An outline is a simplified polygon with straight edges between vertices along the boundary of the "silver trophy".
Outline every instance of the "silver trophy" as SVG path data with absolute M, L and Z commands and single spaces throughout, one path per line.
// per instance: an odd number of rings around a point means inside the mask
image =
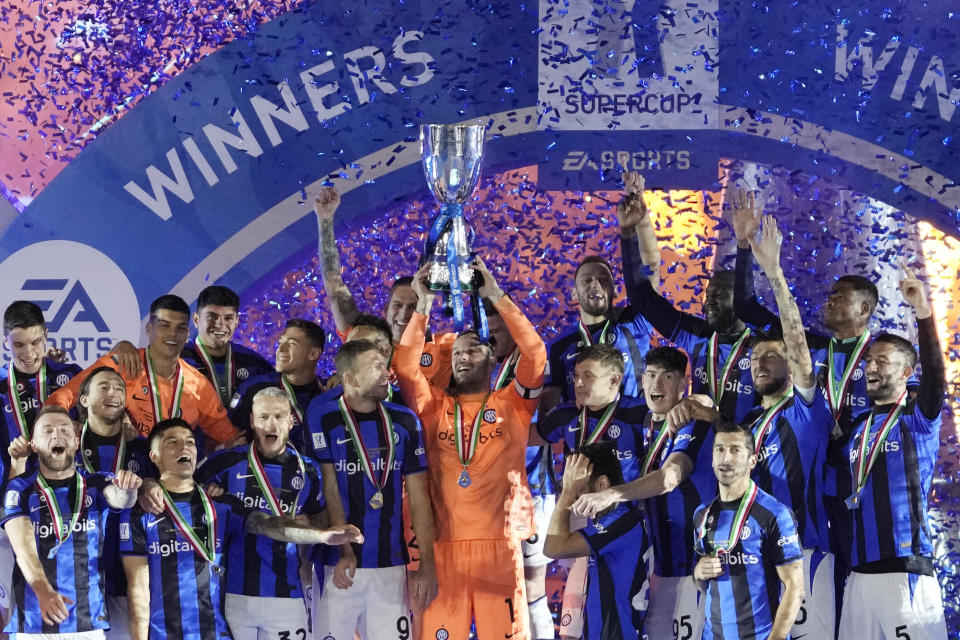
M 440 124 L 421 125 L 421 155 L 428 187 L 441 204 L 441 211 L 433 220 L 421 261 L 429 264 L 429 287 L 434 290 L 450 292 L 455 318 L 462 319 L 462 303 L 460 292 L 474 290 L 473 271 L 470 265 L 473 233 L 463 217 L 464 204 L 472 194 L 478 184 L 486 125 Z

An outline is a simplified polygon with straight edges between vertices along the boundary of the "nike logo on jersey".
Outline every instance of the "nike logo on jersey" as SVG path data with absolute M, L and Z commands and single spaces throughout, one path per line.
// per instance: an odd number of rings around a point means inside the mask
M 579 424 L 577 425 L 568 427 L 568 431 L 571 432 L 576 432 L 580 430 L 580 428 Z
M 236 475 L 236 479 L 240 480 L 246 478 L 253 477 L 253 474 L 242 474 L 238 473 L 234 475 Z
M 349 438 L 343 439 L 338 438 L 337 440 L 337 444 L 342 444 L 349 443 L 351 440 L 351 438 L 347 437 Z
M 38 506 L 31 508 L 30 511 L 31 513 L 41 509 L 45 509 L 46 508 L 46 504 L 42 504 Z
M 162 521 L 164 520 L 164 517 L 158 517 L 160 518 L 156 518 L 151 522 L 147 523 L 146 528 L 150 529 L 156 526 Z
M 572 360 L 576 358 L 579 354 L 578 352 L 573 352 L 575 353 L 568 354 L 566 355 L 566 359 L 568 360 Z

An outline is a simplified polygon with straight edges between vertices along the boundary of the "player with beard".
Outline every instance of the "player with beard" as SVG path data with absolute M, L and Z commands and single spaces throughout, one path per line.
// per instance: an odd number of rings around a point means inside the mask
M 388 324 L 383 318 L 367 314 L 360 314 L 356 318 L 352 327 L 347 333 L 343 341 L 345 343 L 360 340 L 365 340 L 373 343 L 376 349 L 389 363 L 392 359 L 393 351 L 392 335 Z M 339 372 L 335 372 L 327 381 L 326 390 L 318 399 L 310 402 L 325 402 L 331 398 L 335 398 L 343 392 Z M 403 405 L 403 400 L 396 382 L 396 376 L 390 369 L 390 385 L 386 401 Z
M 297 544 L 339 544 L 363 539 L 362 535 L 352 526 L 320 530 L 301 520 L 282 515 L 272 515 L 247 507 L 237 498 L 226 493 L 211 499 L 193 479 L 197 457 L 193 431 L 186 421 L 175 418 L 158 423 L 150 433 L 150 457 L 158 469 L 164 508 L 159 515 L 144 512 L 139 505 L 126 513 L 128 520 L 121 525 L 121 551 L 129 587 L 131 637 L 135 640 L 144 640 L 148 637 L 196 640 L 224 640 L 232 637 L 223 615 L 221 593 L 224 574 L 241 568 L 226 564 L 224 554 L 232 537 L 246 534 L 261 535 L 280 541 Z
M 301 455 L 287 442 L 294 420 L 286 393 L 278 387 L 265 387 L 254 395 L 250 420 L 254 443 L 215 453 L 201 463 L 194 475 L 196 482 L 207 487 L 211 484 L 242 501 L 244 506 L 275 516 L 303 516 L 316 528 L 326 527 L 323 492 L 319 469 L 313 461 Z M 230 567 L 226 577 L 224 615 L 236 640 L 256 640 L 259 636 L 276 637 L 305 635 L 309 627 L 303 599 L 304 593 L 298 573 L 299 561 L 297 545 L 248 532 L 243 535 L 229 536 L 226 553 Z
M 716 494 L 717 487 L 711 464 L 713 433 L 711 425 L 718 417 L 708 397 L 680 399 L 689 381 L 686 375 L 688 360 L 684 353 L 672 347 L 656 347 L 647 353 L 642 381 L 645 399 L 649 409 L 643 427 L 643 455 L 638 478 L 628 483 L 611 486 L 601 491 L 582 494 L 573 506 L 573 515 L 595 519 L 618 503 L 644 500 L 649 534 L 653 548 L 654 569 L 650 576 L 649 603 L 644 624 L 645 634 L 650 638 L 699 638 L 702 631 L 704 613 L 699 593 L 689 578 L 692 574 L 695 558 L 688 541 L 693 539 L 693 513 L 703 502 Z M 675 411 L 682 403 L 691 405 L 681 414 Z M 674 422 L 678 428 L 671 429 L 669 422 Z
M 817 386 L 813 366 L 799 309 L 790 291 L 780 264 L 781 235 L 772 216 L 765 216 L 759 239 L 750 239 L 753 251 L 771 283 L 779 310 L 783 338 L 759 332 L 752 339 L 751 370 L 756 389 L 761 396 L 761 406 L 749 412 L 743 424 L 749 425 L 755 437 L 757 462 L 753 476 L 759 487 L 790 508 L 796 517 L 803 554 L 803 579 L 808 599 L 804 602 L 793 630 L 794 636 L 805 636 L 813 640 L 833 640 L 835 633 L 838 595 L 834 585 L 843 578 L 836 575 L 836 561 L 829 544 L 829 526 L 824 507 L 825 478 L 824 463 L 832 422 L 829 406 L 822 390 Z
M 627 173 L 625 179 L 639 181 L 634 194 L 628 194 L 617 210 L 621 229 L 642 229 L 637 235 L 639 243 L 623 236 L 622 246 L 625 282 L 629 299 L 639 312 L 662 336 L 687 353 L 690 359 L 694 394 L 707 394 L 714 402 L 725 420 L 740 420 L 755 403 L 755 396 L 746 356 L 751 330 L 734 314 L 734 273 L 727 271 L 718 271 L 711 277 L 705 292 L 702 318 L 679 310 L 653 288 L 645 271 L 659 271 L 659 260 L 652 262 L 647 256 L 652 253 L 648 243 L 655 242 L 651 219 L 641 197 L 643 180 Z
M 621 470 L 613 444 L 607 440 L 583 446 L 579 452 L 568 459 L 562 480 L 562 490 L 546 536 L 545 553 L 552 558 L 589 558 L 589 562 L 582 639 L 587 640 L 622 640 L 661 636 L 649 635 L 644 624 L 643 595 L 648 579 L 646 552 L 648 541 L 642 513 L 631 502 L 623 502 L 602 511 L 579 531 L 571 531 L 571 506 L 583 493 L 604 491 L 622 484 Z
M 206 377 L 179 357 L 188 336 L 189 308 L 184 300 L 174 295 L 164 295 L 151 302 L 147 327 L 148 346 L 139 350 L 143 366 L 139 377 L 122 373 L 126 388 L 126 407 L 133 426 L 145 437 L 157 422 L 172 416 L 180 417 L 190 424 L 199 427 L 213 442 L 224 443 L 240 435 L 228 419 L 217 392 Z M 119 369 L 119 359 L 109 354 L 99 359 L 48 398 L 47 403 L 71 409 L 79 396 L 79 387 L 89 374 L 100 367 Z
M 339 337 L 344 340 L 355 324 L 360 314 L 353 295 L 342 278 L 342 270 L 334 227 L 334 216 L 340 204 L 340 195 L 334 187 L 326 187 L 315 197 L 314 207 L 319 229 L 319 259 L 322 270 L 324 286 Z M 392 333 L 392 340 L 395 345 L 399 342 L 418 304 L 410 276 L 397 278 L 391 285 L 386 307 L 382 313 Z M 433 335 L 427 330 L 428 338 L 421 357 L 421 367 L 428 380 L 442 388 L 446 388 L 451 382 L 450 360 L 452 344 L 456 336 L 452 333 Z
M 309 418 L 311 453 L 320 464 L 331 520 L 334 524 L 349 522 L 363 531 L 366 542 L 329 550 L 315 559 L 313 593 L 323 593 L 314 605 L 313 628 L 315 638 L 351 638 L 357 630 L 363 639 L 393 638 L 410 632 L 410 609 L 421 613 L 436 596 L 437 587 L 433 547 L 434 526 L 427 484 L 427 464 L 420 422 L 411 410 L 386 401 L 389 388 L 388 360 L 372 342 L 354 339 L 341 346 L 335 361 L 343 380 L 342 394 L 311 404 Z M 409 501 L 409 515 L 420 552 L 418 569 L 408 573 L 401 503 L 404 485 Z
M 693 575 L 699 589 L 706 594 L 706 622 L 702 639 L 741 638 L 755 640 L 784 640 L 788 638 L 804 596 L 801 553 L 795 521 L 789 509 L 758 487 L 750 475 L 756 462 L 755 445 L 751 430 L 739 425 L 720 423 L 715 428 L 712 463 L 718 482 L 718 495 L 711 502 L 701 505 L 694 517 L 694 546 L 698 559 Z
M 104 594 L 101 557 L 104 541 L 104 522 L 109 511 L 127 508 L 134 503 L 140 478 L 125 469 L 118 469 L 113 476 L 76 469 L 75 463 L 78 441 L 71 416 L 63 408 L 52 406 L 41 409 L 35 421 L 31 447 L 38 457 L 38 469 L 12 479 L 7 487 L 0 522 L 7 531 L 17 559 L 13 582 L 13 614 L 4 630 L 21 638 L 44 638 L 51 634 L 59 638 L 104 638 L 103 630 L 110 626 Z
M 427 286 L 428 267 L 421 268 L 413 280 L 419 304 L 395 353 L 396 369 L 404 399 L 421 417 L 430 467 L 429 483 L 437 531 L 436 554 L 438 597 L 423 614 L 422 638 L 446 635 L 451 640 L 466 640 L 473 616 L 479 636 L 529 638 L 526 616 L 519 607 L 525 600 L 520 542 L 533 533 L 529 490 L 525 470 L 525 451 L 531 422 L 541 390 L 546 354 L 543 342 L 519 309 L 507 298 L 483 263 L 478 258 L 471 264 L 483 280 L 477 293 L 495 305 L 520 351 L 513 384 L 492 392 L 490 381 L 495 362 L 492 350 L 473 330 L 459 334 L 453 346 L 454 385 L 448 392 L 430 383 L 421 371 L 420 362 L 428 317 L 436 295 Z
M 546 593 L 546 569 L 551 559 L 542 553 L 545 536 L 553 511 L 555 502 L 556 480 L 554 476 L 552 451 L 550 446 L 527 446 L 526 453 L 526 472 L 533 502 L 537 533 L 522 542 L 526 596 L 530 623 L 531 637 L 535 639 L 552 638 L 556 632 Z M 488 322 L 490 342 L 497 364 L 491 383 L 493 391 L 499 390 L 512 383 L 519 355 L 519 351 L 504 321 L 494 305 L 484 300 Z
M 581 349 L 596 344 L 615 345 L 623 354 L 624 361 L 623 390 L 626 396 L 640 396 L 640 378 L 644 354 L 649 350 L 652 330 L 633 299 L 627 307 L 613 307 L 614 281 L 612 269 L 605 259 L 599 256 L 588 256 L 581 260 L 575 272 L 572 299 L 579 307 L 579 317 L 575 324 L 563 330 L 548 346 L 548 366 L 545 378 L 544 398 L 541 403 L 541 416 L 562 402 L 572 402 L 574 398 L 573 373 L 574 360 Z M 621 223 L 621 244 L 625 252 L 628 246 L 637 249 L 637 237 L 647 237 L 646 231 L 638 228 L 640 217 L 634 217 Z M 626 201 L 642 203 L 642 181 L 637 174 L 626 174 Z M 655 242 L 648 243 L 643 256 L 651 263 L 659 264 L 659 252 Z M 659 276 L 656 270 L 644 276 L 652 290 L 659 285 Z M 623 266 L 625 274 L 633 267 L 628 262 L 628 254 L 623 253 Z M 640 262 L 635 250 L 630 258 Z
M 229 410 L 231 418 L 241 429 L 247 430 L 250 426 L 249 419 L 252 412 L 252 401 L 257 392 L 266 387 L 280 387 L 285 391 L 292 409 L 294 422 L 288 441 L 299 451 L 304 452 L 305 413 L 311 401 L 322 393 L 324 385 L 317 375 L 317 366 L 325 345 L 325 333 L 318 324 L 304 319 L 295 318 L 287 320 L 277 344 L 275 370 L 249 379 L 241 386 L 231 401 Z
M 845 450 L 855 484 L 844 502 L 853 515 L 853 568 L 845 587 L 839 638 L 879 638 L 943 639 L 947 637 L 941 595 L 934 568 L 927 502 L 939 450 L 943 396 L 946 388 L 943 356 L 925 287 L 906 266 L 900 288 L 904 301 L 914 309 L 917 321 L 921 374 L 916 395 L 912 398 L 907 386 L 917 364 L 917 351 L 906 339 L 886 332 L 875 337 L 865 357 L 866 385 L 872 408 L 857 417 Z

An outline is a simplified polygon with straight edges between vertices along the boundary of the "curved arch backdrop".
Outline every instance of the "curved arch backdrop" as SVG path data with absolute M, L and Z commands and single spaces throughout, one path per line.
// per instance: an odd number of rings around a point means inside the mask
M 325 316 L 312 256 L 317 236 L 309 196 L 323 184 L 335 184 L 345 194 L 337 225 L 353 287 L 377 310 L 382 283 L 413 268 L 433 206 L 425 192 L 416 138 L 420 122 L 483 121 L 489 125 L 483 185 L 468 210 L 486 249 L 547 334 L 573 312 L 566 297 L 571 263 L 584 251 L 617 252 L 611 216 L 621 169 L 640 170 L 648 181 L 664 248 L 666 288 L 679 302 L 697 307 L 702 275 L 725 263 L 732 246 L 721 214 L 722 186 L 732 179 L 755 189 L 791 234 L 787 259 L 810 323 L 817 323 L 817 306 L 830 277 L 850 269 L 872 274 L 891 297 L 877 324 L 911 331 L 894 289 L 900 255 L 927 269 L 944 343 L 957 348 L 955 299 L 960 200 L 957 131 L 960 15 L 947 0 L 877 6 L 847 0 L 775 3 L 722 0 L 649 2 L 645 0 L 442 2 L 435 0 L 331 0 L 320 3 L 263 2 L 245 10 L 219 0 L 90 8 L 80 2 L 58 3 L 58 11 L 16 3 L 17 31 L 0 34 L 11 57 L 3 82 L 9 144 L 3 155 L 5 192 L 22 211 L 0 237 L 0 278 L 5 300 L 24 297 L 42 302 L 55 340 L 84 363 L 139 332 L 150 300 L 171 291 L 191 301 L 206 283 L 224 283 L 245 294 L 247 340 L 270 351 L 277 322 L 288 313 Z M 943 545 L 956 538 L 952 491 L 957 474 L 952 422 L 945 427 L 941 474 L 936 489 Z M 941 565 L 946 601 L 956 602 L 952 548 L 944 546 Z

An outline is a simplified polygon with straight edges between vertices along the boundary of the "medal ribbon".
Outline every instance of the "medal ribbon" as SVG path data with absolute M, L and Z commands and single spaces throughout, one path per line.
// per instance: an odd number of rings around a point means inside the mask
M 126 440 L 121 429 L 119 436 L 119 442 L 116 448 L 114 458 L 112 465 L 111 474 L 116 475 L 121 468 L 125 457 Z M 82 428 L 80 440 L 80 444 L 81 460 L 86 471 L 90 473 L 95 473 L 100 471 L 94 467 L 86 453 L 84 442 L 88 429 L 88 422 L 85 421 Z
M 870 334 L 866 329 L 860 336 L 854 349 L 847 361 L 841 378 L 837 381 L 834 354 L 834 345 L 837 339 L 831 338 L 828 348 L 827 375 L 827 397 L 834 419 L 838 419 L 845 405 L 845 396 L 854 372 L 857 368 L 862 357 L 868 346 Z
M 274 515 L 279 516 L 283 516 L 282 506 L 267 477 L 266 471 L 259 458 L 259 455 L 256 450 L 256 443 L 252 443 L 249 447 L 248 454 L 248 465 L 262 493 Z M 304 462 L 298 452 L 294 448 L 287 446 L 288 450 L 296 457 L 298 464 L 300 477 L 303 479 L 303 486 L 306 486 L 306 474 Z M 299 501 L 299 491 L 297 498 L 294 502 L 294 512 Z
M 292 408 L 298 420 L 299 424 L 304 424 L 304 416 L 299 404 L 292 385 L 282 373 L 281 376 L 281 383 L 287 395 Z
M 232 346 L 228 341 L 225 359 L 225 371 L 224 378 L 222 382 L 217 374 L 212 356 L 207 351 L 206 347 L 203 343 L 202 339 L 198 336 L 195 342 L 195 349 L 204 364 L 209 372 L 209 377 L 211 381 L 220 394 L 222 404 L 228 405 L 233 395 L 233 383 L 235 368 L 235 363 L 232 351 Z
M 489 393 L 485 397 L 477 414 L 474 420 L 471 434 L 468 442 L 464 442 L 464 426 L 463 411 L 459 402 L 454 401 L 454 432 L 456 448 L 460 462 L 464 469 L 468 467 L 475 455 L 479 441 L 480 433 L 480 427 Z
M 594 342 L 591 335 L 581 317 L 578 321 L 578 331 L 585 346 L 592 346 Z M 602 327 L 597 344 L 605 344 L 606 342 L 607 333 L 610 327 L 611 321 L 608 319 Z
M 8 363 L 8 394 L 14 420 L 24 438 L 30 441 L 29 425 L 26 417 L 26 413 L 21 404 L 19 391 L 13 359 Z M 35 388 L 36 396 L 41 404 L 47 399 L 47 374 L 45 361 L 41 361 L 41 365 L 36 377 Z
M 46 501 L 51 518 L 56 528 L 55 532 L 58 542 L 57 547 L 61 546 L 71 535 L 81 515 L 84 505 L 86 490 L 86 481 L 80 473 L 74 473 L 76 487 L 73 513 L 69 525 L 65 531 L 65 524 L 54 491 L 39 472 L 37 474 L 36 487 Z
M 752 429 L 755 441 L 755 455 L 758 455 L 763 446 L 763 442 L 770 428 L 775 422 L 785 404 L 794 397 L 794 387 L 790 386 L 764 413 L 755 420 Z
M 581 410 L 579 418 L 580 436 L 579 447 L 589 444 L 595 443 L 607 430 L 613 420 L 613 417 L 619 405 L 620 396 L 618 395 L 616 399 L 607 406 L 601 415 L 589 437 L 586 436 L 588 422 L 587 409 L 585 405 Z
M 365 475 L 378 492 L 382 492 L 393 469 L 396 451 L 396 445 L 394 441 L 394 428 L 392 419 L 382 402 L 378 403 L 378 408 L 381 418 L 381 425 L 387 445 L 386 464 L 382 470 L 379 482 L 374 478 L 373 465 L 361 436 L 359 426 L 353 413 L 341 395 L 337 402 L 355 450 L 363 468 Z
M 714 558 L 721 553 L 726 553 L 733 549 L 739 542 L 742 531 L 748 519 L 749 513 L 757 496 L 759 489 L 754 481 L 750 479 L 748 488 L 741 499 L 731 525 L 731 536 L 726 547 L 721 548 L 715 547 L 713 554 Z M 710 505 L 705 513 L 696 535 L 696 541 L 703 550 L 707 532 L 707 524 L 710 519 L 710 514 L 719 499 L 717 496 Z
M 650 442 L 653 438 L 654 426 L 652 420 L 647 433 L 645 445 L 647 448 L 647 453 L 642 464 L 640 475 L 641 477 L 645 475 L 651 470 L 654 461 L 658 459 L 666 442 L 669 438 L 669 431 L 663 424 L 660 431 L 651 445 Z
M 723 365 L 721 375 L 717 375 L 720 357 L 718 333 L 714 332 L 708 340 L 707 375 L 708 390 L 714 401 L 719 404 L 725 390 L 733 365 L 738 362 L 746 346 L 746 342 L 751 333 L 751 328 L 746 328 L 733 345 L 729 356 Z
M 169 415 L 165 416 L 163 412 L 159 386 L 159 378 L 154 367 L 149 347 L 144 350 L 145 371 L 147 371 L 149 383 L 149 387 L 155 422 L 159 422 L 165 419 L 180 416 L 180 408 L 184 387 L 184 375 L 182 367 L 177 364 L 176 376 L 174 382 L 174 390 L 172 406 Z
M 494 391 L 499 390 L 505 386 L 513 374 L 517 363 L 520 357 L 519 347 L 515 347 L 501 364 L 495 379 L 493 386 Z
M 161 486 L 163 493 L 164 507 L 176 526 L 187 540 L 196 553 L 208 563 L 213 563 L 215 558 L 216 530 L 217 515 L 211 500 L 197 484 L 194 489 L 199 493 L 206 518 L 207 526 L 207 545 L 202 543 L 193 527 L 187 523 L 185 518 L 176 505 L 166 488 Z
M 858 450 L 855 466 L 856 494 L 860 493 L 865 485 L 868 476 L 889 434 L 905 407 L 907 391 L 905 389 L 898 399 L 895 405 L 887 415 L 872 446 L 868 450 L 869 438 L 873 423 L 874 414 L 868 418 Z

